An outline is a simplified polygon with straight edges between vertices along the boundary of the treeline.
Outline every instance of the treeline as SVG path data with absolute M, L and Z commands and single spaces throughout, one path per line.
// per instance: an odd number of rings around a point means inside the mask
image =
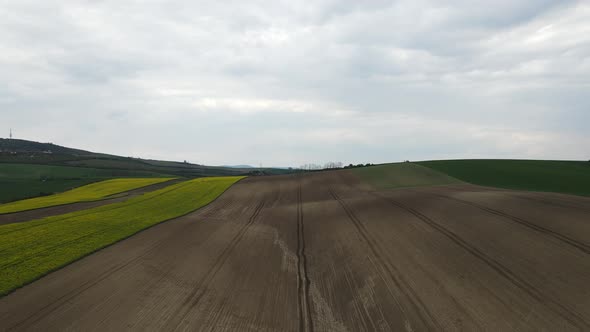
M 346 166 L 343 167 L 345 168 L 358 168 L 363 167 L 374 166 L 374 164 L 370 163 L 362 164 L 363 163 L 359 164 L 355 164 L 357 165 L 351 164 L 350 164 Z
M 370 163 L 362 164 L 353 164 L 345 165 L 341 162 L 329 162 L 322 165 L 313 163 L 301 165 L 299 168 L 300 170 L 311 171 L 325 170 L 336 169 L 345 168 L 343 169 L 365 167 L 371 166 L 375 165 Z

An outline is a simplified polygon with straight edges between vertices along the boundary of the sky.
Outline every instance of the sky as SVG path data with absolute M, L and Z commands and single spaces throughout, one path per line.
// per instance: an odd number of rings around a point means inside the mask
M 124 156 L 187 161 L 210 165 L 247 164 L 269 166 L 298 166 L 309 162 L 378 163 L 411 160 L 473 158 L 590 159 L 590 1 L 543 0 L 359 1 L 355 0 L 273 1 L 138 1 L 0 0 L 0 137 L 6 137 L 12 127 L 15 137 Z

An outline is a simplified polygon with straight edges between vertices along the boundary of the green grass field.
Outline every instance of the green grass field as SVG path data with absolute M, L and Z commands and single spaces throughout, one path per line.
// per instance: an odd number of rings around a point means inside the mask
M 184 215 L 211 202 L 242 177 L 222 177 L 220 178 L 201 178 L 179 183 L 123 202 L 103 206 L 96 208 L 28 222 L 4 225 L 0 227 L 0 294 L 5 294 L 46 274 L 104 247 L 126 238 L 144 229 L 166 220 Z
M 419 164 L 449 175 L 453 177 L 473 184 L 510 189 L 553 192 L 590 196 L 590 162 L 584 161 L 552 161 L 530 160 L 446 160 L 442 161 L 431 161 L 419 162 Z
M 154 172 L 88 168 L 47 165 L 29 164 L 4 164 L 0 163 L 0 203 L 4 203 L 33 197 L 49 195 L 56 193 L 63 192 L 87 184 L 107 179 L 123 177 L 141 177 L 145 178 L 150 177 L 165 177 L 166 175 Z
M 112 179 L 90 184 L 61 193 L 53 195 L 28 199 L 0 205 L 0 214 L 5 213 L 10 213 L 53 206 L 86 201 L 94 201 L 106 198 L 108 196 L 150 185 L 171 180 L 173 178 L 124 178 L 120 179 Z
M 447 175 L 429 168 L 418 165 L 414 163 L 392 163 L 351 169 L 351 171 L 364 181 L 379 189 L 392 189 L 396 188 L 435 185 L 444 185 L 461 183 L 462 182 Z

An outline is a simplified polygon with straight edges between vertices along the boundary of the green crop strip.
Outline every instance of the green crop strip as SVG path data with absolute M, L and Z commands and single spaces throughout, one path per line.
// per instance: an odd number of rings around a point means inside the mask
M 217 178 L 201 178 L 180 183 L 133 198 L 127 201 L 62 215 L 21 223 L 0 226 L 0 295 L 4 295 L 21 286 L 31 282 L 50 272 L 66 265 L 82 257 L 132 235 L 144 229 L 164 221 L 187 214 L 210 203 L 232 185 L 244 177 L 221 177 Z
M 143 187 L 171 180 L 171 178 L 125 178 L 121 179 L 115 179 L 103 181 L 79 187 L 63 193 L 47 196 L 23 200 L 0 205 L 0 214 L 5 213 L 10 213 L 53 206 L 80 202 L 101 200 L 108 196 Z
M 430 168 L 466 182 L 478 185 L 519 190 L 539 191 L 590 196 L 590 161 L 558 161 L 536 160 L 442 160 L 440 161 L 433 161 L 419 162 L 420 165 Z

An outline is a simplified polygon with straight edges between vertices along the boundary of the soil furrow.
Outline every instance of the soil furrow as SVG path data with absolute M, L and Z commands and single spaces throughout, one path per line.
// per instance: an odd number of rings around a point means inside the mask
M 512 221 L 533 230 L 546 236 L 554 238 L 580 250 L 586 254 L 590 254 L 590 245 L 586 244 L 542 226 L 533 223 L 526 220 L 503 212 L 495 209 L 484 206 L 480 204 L 464 200 L 457 198 L 439 194 L 429 193 L 431 195 L 446 199 L 455 201 L 472 206 L 481 210 L 504 218 Z
M 522 278 L 518 276 L 502 264 L 496 260 L 461 238 L 457 234 L 419 212 L 389 197 L 373 194 L 406 211 L 433 228 L 470 253 L 474 256 L 479 259 L 520 289 L 543 305 L 547 306 L 554 312 L 565 319 L 573 325 L 583 330 L 590 329 L 590 325 L 577 313 L 567 308 L 552 298 L 546 296 L 535 287 Z
M 411 304 L 415 313 L 421 318 L 422 322 L 429 326 L 429 330 L 441 330 L 442 328 L 427 309 L 425 305 L 415 293 L 408 283 L 394 267 L 387 263 L 382 254 L 378 244 L 369 234 L 362 223 L 339 196 L 329 187 L 329 191 L 332 196 L 341 206 L 361 236 L 365 240 L 373 255 L 377 260 L 386 270 L 388 274 L 398 289 L 406 298 Z M 400 309 L 407 315 L 409 314 L 402 304 L 398 302 Z M 393 297 L 396 296 L 391 292 L 390 292 Z
M 176 330 L 179 328 L 183 321 L 190 312 L 199 302 L 205 293 L 207 285 L 212 281 L 229 257 L 234 248 L 235 248 L 249 228 L 256 220 L 264 205 L 264 200 L 257 205 L 257 206 L 246 224 L 242 226 L 236 235 L 232 238 L 228 244 L 217 258 L 210 269 L 208 271 L 193 288 L 193 290 L 186 298 L 182 305 L 183 311 L 179 318 L 175 328 L 172 330 Z M 171 321 L 176 320 L 176 318 L 172 318 Z
M 305 243 L 305 232 L 303 216 L 302 195 L 301 184 L 299 180 L 297 191 L 297 250 L 298 270 L 298 299 L 299 321 L 299 330 L 314 332 L 314 327 L 311 312 L 310 297 L 309 295 L 310 281 L 308 273 L 307 261 Z

